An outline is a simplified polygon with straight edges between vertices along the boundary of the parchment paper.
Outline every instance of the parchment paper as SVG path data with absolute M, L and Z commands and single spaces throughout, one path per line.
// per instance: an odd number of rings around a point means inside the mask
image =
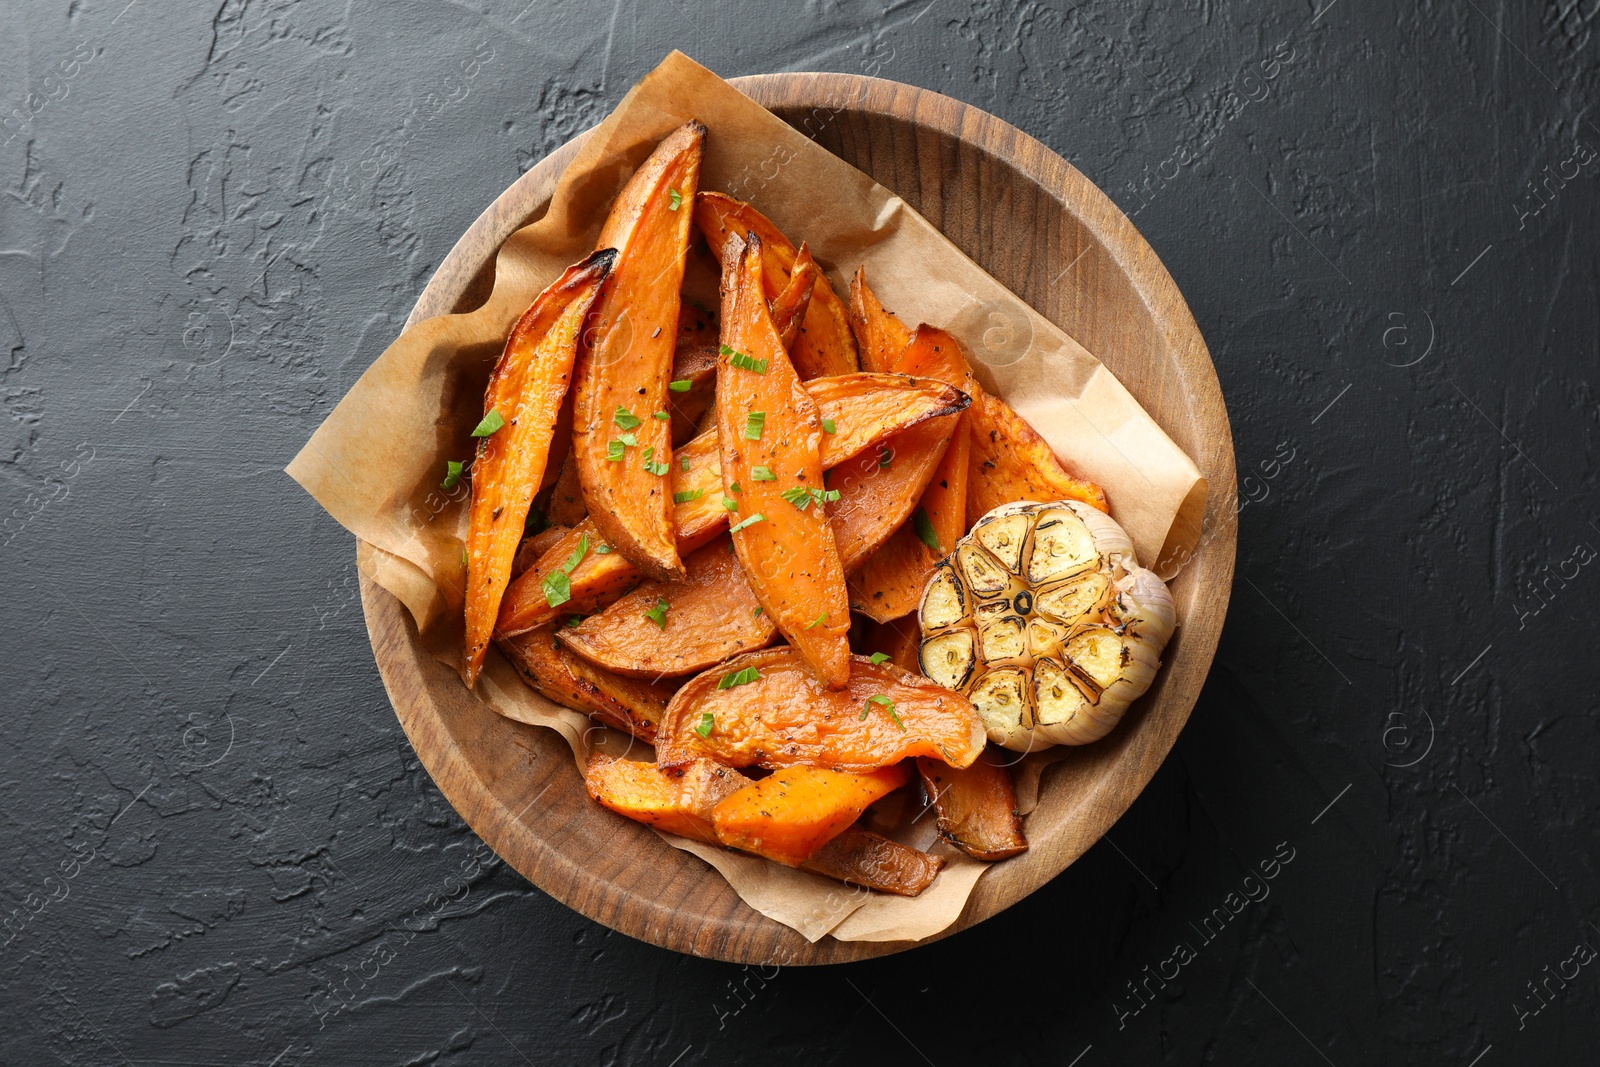
M 497 254 L 494 290 L 481 309 L 417 322 L 388 347 L 335 408 L 286 470 L 337 520 L 360 539 L 360 569 L 405 604 L 434 657 L 460 669 L 468 488 L 440 489 L 447 459 L 468 459 L 487 377 L 513 321 L 563 269 L 590 252 L 606 211 L 625 180 L 664 135 L 693 117 L 710 127 L 700 186 L 749 200 L 794 241 L 806 240 L 842 295 L 856 266 L 865 261 L 875 292 L 910 326 L 924 321 L 949 328 L 968 349 L 979 377 L 1027 418 L 1073 470 L 1100 483 L 1143 561 L 1184 557 L 1204 509 L 1204 486 L 1197 469 L 1096 358 L 985 273 L 903 201 L 676 51 L 637 85 L 590 135 L 560 180 L 545 215 L 512 235 Z M 988 866 L 935 842 L 934 819 L 908 810 L 894 825 L 874 825 L 900 840 L 939 851 L 950 863 L 923 895 L 912 900 L 860 891 L 751 856 L 662 835 L 717 868 L 749 905 L 814 940 L 828 933 L 843 940 L 921 940 L 956 920 L 978 878 Z M 581 766 L 596 733 L 587 719 L 534 693 L 497 652 L 491 650 L 477 695 L 501 715 L 561 732 Z M 1020 798 L 1031 811 L 1048 752 L 1024 760 Z

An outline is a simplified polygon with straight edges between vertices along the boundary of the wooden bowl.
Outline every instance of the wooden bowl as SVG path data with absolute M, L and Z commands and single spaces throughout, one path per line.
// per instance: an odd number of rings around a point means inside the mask
M 1017 903 L 1080 856 L 1119 818 L 1153 775 L 1185 723 L 1211 664 L 1230 595 L 1235 549 L 1235 471 L 1229 424 L 1215 371 L 1195 321 L 1171 277 L 1128 219 L 1091 182 L 1039 142 L 984 112 L 937 94 L 882 80 L 839 74 L 775 74 L 735 79 L 733 84 L 794 126 L 847 101 L 814 135 L 818 142 L 904 198 L 991 274 L 1099 357 L 1196 463 L 1209 482 L 1208 542 L 1171 585 L 1182 623 L 1155 684 L 1106 740 L 1073 752 L 1064 762 L 1071 772 L 1047 772 L 1039 806 L 1027 822 L 1031 849 L 983 874 L 960 918 L 939 937 L 964 929 Z M 363 578 L 363 604 L 378 666 L 403 728 L 438 787 L 478 834 L 507 862 L 556 899 L 610 928 L 669 949 L 741 963 L 794 965 L 849 961 L 903 951 L 914 942 L 842 942 L 827 936 L 815 944 L 748 907 L 709 865 L 595 805 L 586 794 L 566 742 L 555 733 L 503 719 L 472 697 L 454 673 L 425 655 L 407 612 L 385 591 Z M 491 289 L 493 256 L 506 237 L 544 211 L 560 174 L 583 140 L 580 135 L 529 170 L 481 215 L 448 255 L 417 302 L 409 321 L 478 306 Z

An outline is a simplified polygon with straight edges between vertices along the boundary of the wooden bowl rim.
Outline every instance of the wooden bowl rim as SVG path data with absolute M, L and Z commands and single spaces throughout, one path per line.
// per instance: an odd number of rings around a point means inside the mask
M 1165 305 L 1168 315 L 1150 317 L 1163 331 L 1192 414 L 1208 410 L 1222 432 L 1211 461 L 1193 456 L 1209 483 L 1208 517 L 1217 502 L 1234 500 L 1236 485 L 1231 433 L 1216 371 L 1197 325 L 1169 272 L 1130 221 L 1097 186 L 1039 140 L 970 104 L 904 83 L 840 73 L 777 73 L 732 78 L 729 83 L 774 110 L 827 104 L 932 130 L 963 142 L 1013 170 L 1049 196 L 1112 256 L 1128 285 L 1150 309 Z M 768 939 L 787 943 L 782 953 L 750 951 L 751 938 L 708 938 L 702 926 L 720 920 L 708 915 L 691 934 L 681 923 L 660 921 L 663 907 L 680 919 L 678 909 L 620 886 L 547 848 L 539 859 L 558 863 L 540 877 L 511 864 L 535 885 L 583 915 L 625 934 L 670 950 L 741 963 L 824 964 L 882 956 L 939 940 L 1000 913 L 1058 875 L 1106 832 L 1141 793 L 1186 723 L 1215 654 L 1231 589 L 1236 547 L 1236 522 L 1225 522 L 1209 533 L 1204 552 L 1191 561 L 1199 596 L 1221 597 L 1220 608 L 1199 624 L 1184 626 L 1182 652 L 1193 674 L 1192 692 L 1167 692 L 1159 732 L 1160 758 L 1143 767 L 1133 759 L 1137 782 L 1124 777 L 1097 788 L 1096 799 L 1115 789 L 1115 803 L 1090 805 L 1084 821 L 1095 824 L 1089 843 L 1075 853 L 1053 855 L 1022 878 L 981 878 L 956 923 L 917 942 L 839 941 L 829 936 L 808 944 L 797 932 L 746 907 L 745 926 L 770 927 Z M 424 767 L 459 814 L 503 858 L 513 834 L 532 832 L 504 806 L 454 744 L 431 746 L 426 720 L 441 721 L 424 676 L 416 630 L 399 602 L 363 574 L 360 578 L 363 606 L 377 666 L 400 723 Z M 592 129 L 577 135 L 532 166 L 490 204 L 456 242 L 422 292 L 404 326 L 446 312 L 471 310 L 465 299 L 486 262 L 473 257 L 486 246 L 497 251 L 508 235 L 542 214 L 549 200 L 515 211 L 541 183 L 550 189 Z M 400 620 L 407 646 L 378 632 Z M 683 864 L 703 865 L 691 854 L 671 850 Z M 421 696 L 415 705 L 402 698 L 405 693 Z

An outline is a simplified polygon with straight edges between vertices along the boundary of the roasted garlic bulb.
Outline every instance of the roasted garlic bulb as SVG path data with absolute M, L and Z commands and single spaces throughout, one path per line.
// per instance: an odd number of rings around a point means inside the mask
M 1160 655 L 1176 624 L 1170 591 L 1153 572 L 1139 567 L 1129 535 L 1108 515 L 1074 500 L 1049 503 L 1018 502 L 994 509 L 980 519 L 929 579 L 919 609 L 922 671 L 931 681 L 966 694 L 979 712 L 991 741 L 1017 751 L 1096 741 L 1113 729 L 1130 703 L 1148 689 L 1160 664 Z

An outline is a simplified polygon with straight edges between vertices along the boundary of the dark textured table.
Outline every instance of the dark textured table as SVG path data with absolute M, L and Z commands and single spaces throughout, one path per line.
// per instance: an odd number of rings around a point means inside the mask
M 1595 571 L 1600 132 L 1595 0 L 1152 4 L 830 0 L 744 8 L 669 0 L 593 5 L 535 0 L 72 0 L 0 3 L 0 354 L 4 716 L 0 729 L 0 1062 L 7 1064 L 845 1064 L 1592 1064 L 1600 998 Z M 313 428 L 391 338 L 454 238 L 520 171 L 599 117 L 673 46 L 728 75 L 778 70 L 868 71 L 973 102 L 1041 138 L 1111 194 L 1163 257 L 1208 337 L 1233 419 L 1243 495 L 1237 587 L 1213 676 L 1174 754 L 1106 841 L 1023 905 L 946 942 L 846 969 L 760 971 L 678 956 L 615 935 L 554 903 L 483 849 L 420 769 L 383 695 L 361 620 L 352 541 L 281 470 Z

